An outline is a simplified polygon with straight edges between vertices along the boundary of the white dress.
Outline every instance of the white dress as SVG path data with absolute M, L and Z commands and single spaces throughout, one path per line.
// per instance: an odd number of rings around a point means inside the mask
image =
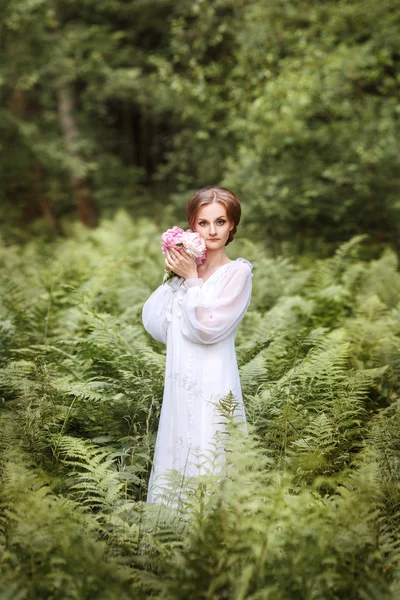
M 147 502 L 155 502 L 161 497 L 164 472 L 174 468 L 184 475 L 200 475 L 207 470 L 206 463 L 199 465 L 199 452 L 202 458 L 212 451 L 214 434 L 223 428 L 220 415 L 215 408 L 218 401 L 232 391 L 236 404 L 235 419 L 246 422 L 235 350 L 236 330 L 249 306 L 252 286 L 252 264 L 241 257 L 218 268 L 204 283 L 202 279 L 186 279 L 175 277 L 168 283 L 160 285 L 144 304 L 142 316 L 144 327 L 153 338 L 167 345 L 166 367 L 164 392 L 153 462 L 148 489 Z

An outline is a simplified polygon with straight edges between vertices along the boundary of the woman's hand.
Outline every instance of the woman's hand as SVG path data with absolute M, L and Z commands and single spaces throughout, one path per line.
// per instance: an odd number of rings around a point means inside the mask
M 165 260 L 165 264 L 166 268 L 172 271 L 185 279 L 198 278 L 197 267 L 194 259 L 188 254 L 183 250 L 180 252 L 172 248 L 166 250 L 167 257 Z

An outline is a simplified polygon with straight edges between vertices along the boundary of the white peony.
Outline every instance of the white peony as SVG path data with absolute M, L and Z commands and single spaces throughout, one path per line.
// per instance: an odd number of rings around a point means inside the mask
M 203 258 L 206 252 L 206 245 L 204 240 L 199 233 L 188 230 L 182 235 L 182 242 L 186 252 L 191 256 L 196 259 Z

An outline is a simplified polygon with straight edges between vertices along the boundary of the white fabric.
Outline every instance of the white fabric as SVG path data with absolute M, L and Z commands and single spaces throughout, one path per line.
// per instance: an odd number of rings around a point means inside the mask
M 163 400 L 148 493 L 146 502 L 156 502 L 161 496 L 159 485 L 163 485 L 163 473 L 173 468 L 186 475 L 200 475 L 207 471 L 206 464 L 200 465 L 196 456 L 200 452 L 204 460 L 213 447 L 213 436 L 224 427 L 216 408 L 215 403 L 231 391 L 238 405 L 235 411 L 237 421 L 246 422 L 234 344 L 237 328 L 249 306 L 252 286 L 252 264 L 245 259 L 239 258 L 218 268 L 204 283 L 202 279 L 185 279 L 175 277 L 168 283 L 159 286 L 145 303 L 142 315 L 144 327 L 155 339 L 167 344 L 166 370 Z

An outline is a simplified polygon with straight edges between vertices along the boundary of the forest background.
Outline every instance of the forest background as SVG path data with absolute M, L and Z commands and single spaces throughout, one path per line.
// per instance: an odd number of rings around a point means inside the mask
M 400 5 L 394 0 L 180 0 L 0 0 L 0 406 L 0 600 L 48 598 L 134 598 L 382 599 L 400 596 L 400 452 L 399 387 L 400 363 L 400 276 L 398 268 L 400 217 L 400 51 Z M 211 475 L 195 481 L 170 480 L 171 509 L 143 504 L 160 413 L 165 349 L 145 335 L 140 320 L 141 306 L 163 277 L 158 235 L 173 224 L 185 225 L 184 205 L 192 192 L 213 182 L 233 189 L 243 202 L 243 218 L 237 239 L 229 248 L 231 258 L 241 255 L 254 262 L 253 302 L 238 334 L 237 349 L 251 437 L 243 438 L 231 422 L 226 482 L 222 487 Z M 231 408 L 229 397 L 221 408 L 228 421 Z

